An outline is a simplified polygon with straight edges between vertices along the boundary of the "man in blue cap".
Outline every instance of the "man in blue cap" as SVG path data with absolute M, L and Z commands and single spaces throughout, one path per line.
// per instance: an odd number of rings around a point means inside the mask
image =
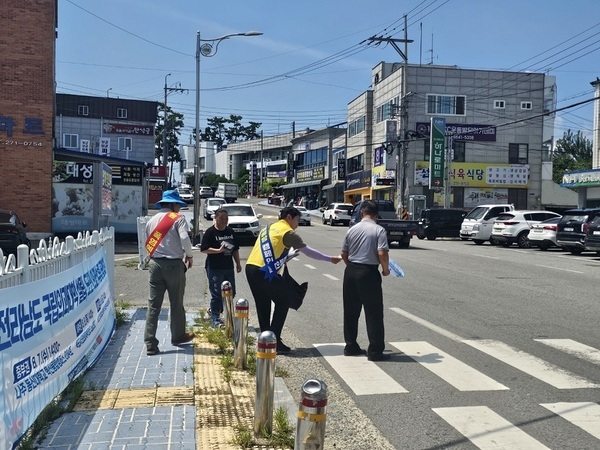
M 170 319 L 171 343 L 176 346 L 192 341 L 195 333 L 186 332 L 186 315 L 183 303 L 186 282 L 185 271 L 193 265 L 192 245 L 189 235 L 190 229 L 185 217 L 179 213 L 181 207 L 186 205 L 176 190 L 163 191 L 162 199 L 155 204 L 159 210 L 146 224 L 146 231 L 148 238 L 146 242 L 146 249 L 150 258 L 149 265 L 149 275 L 150 293 L 144 339 L 148 356 L 159 353 L 158 341 L 156 337 L 159 316 L 164 298 L 165 291 L 168 292 L 170 305 Z

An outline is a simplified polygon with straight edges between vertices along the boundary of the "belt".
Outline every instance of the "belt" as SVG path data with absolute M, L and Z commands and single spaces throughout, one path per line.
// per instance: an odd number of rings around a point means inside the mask
M 370 268 L 378 268 L 379 264 L 374 264 L 358 263 L 350 261 L 350 264 L 357 266 L 362 266 Z

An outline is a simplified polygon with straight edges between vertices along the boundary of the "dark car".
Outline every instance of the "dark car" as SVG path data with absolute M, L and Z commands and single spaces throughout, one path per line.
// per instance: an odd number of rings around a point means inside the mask
M 27 238 L 26 229 L 26 223 L 20 221 L 16 213 L 6 210 L 0 210 L 0 248 L 5 255 L 10 254 L 8 253 L 16 254 L 18 246 L 22 244 L 31 246 L 31 241 Z
M 588 230 L 590 221 L 600 214 L 600 208 L 590 208 L 588 209 L 579 209 L 567 210 L 557 225 L 557 231 L 556 235 L 557 245 L 570 252 L 575 255 L 579 255 L 586 249 L 585 245 L 586 231 Z
M 594 251 L 600 254 L 600 214 L 598 214 L 589 221 L 588 226 L 586 232 L 584 245 L 586 250 Z
M 417 237 L 420 239 L 434 240 L 438 237 L 454 237 L 458 238 L 463 220 L 467 212 L 460 209 L 438 209 L 426 209 L 422 210 L 418 221 L 418 227 Z

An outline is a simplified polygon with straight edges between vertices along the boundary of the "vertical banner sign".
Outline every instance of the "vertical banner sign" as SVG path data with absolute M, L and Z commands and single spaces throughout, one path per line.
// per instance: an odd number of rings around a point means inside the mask
M 440 188 L 444 186 L 445 160 L 445 118 L 432 117 L 431 120 L 430 147 L 429 188 Z

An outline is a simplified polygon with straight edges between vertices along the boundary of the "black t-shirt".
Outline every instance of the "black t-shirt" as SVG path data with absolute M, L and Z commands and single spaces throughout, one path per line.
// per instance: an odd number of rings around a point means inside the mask
M 216 254 L 207 254 L 205 267 L 218 270 L 221 269 L 234 269 L 234 264 L 232 254 L 234 251 L 239 249 L 235 237 L 233 229 L 227 226 L 224 230 L 220 231 L 216 229 L 213 225 L 206 230 L 203 236 L 201 244 L 201 251 L 204 251 L 209 248 L 219 249 L 223 241 L 231 248 L 222 253 Z

